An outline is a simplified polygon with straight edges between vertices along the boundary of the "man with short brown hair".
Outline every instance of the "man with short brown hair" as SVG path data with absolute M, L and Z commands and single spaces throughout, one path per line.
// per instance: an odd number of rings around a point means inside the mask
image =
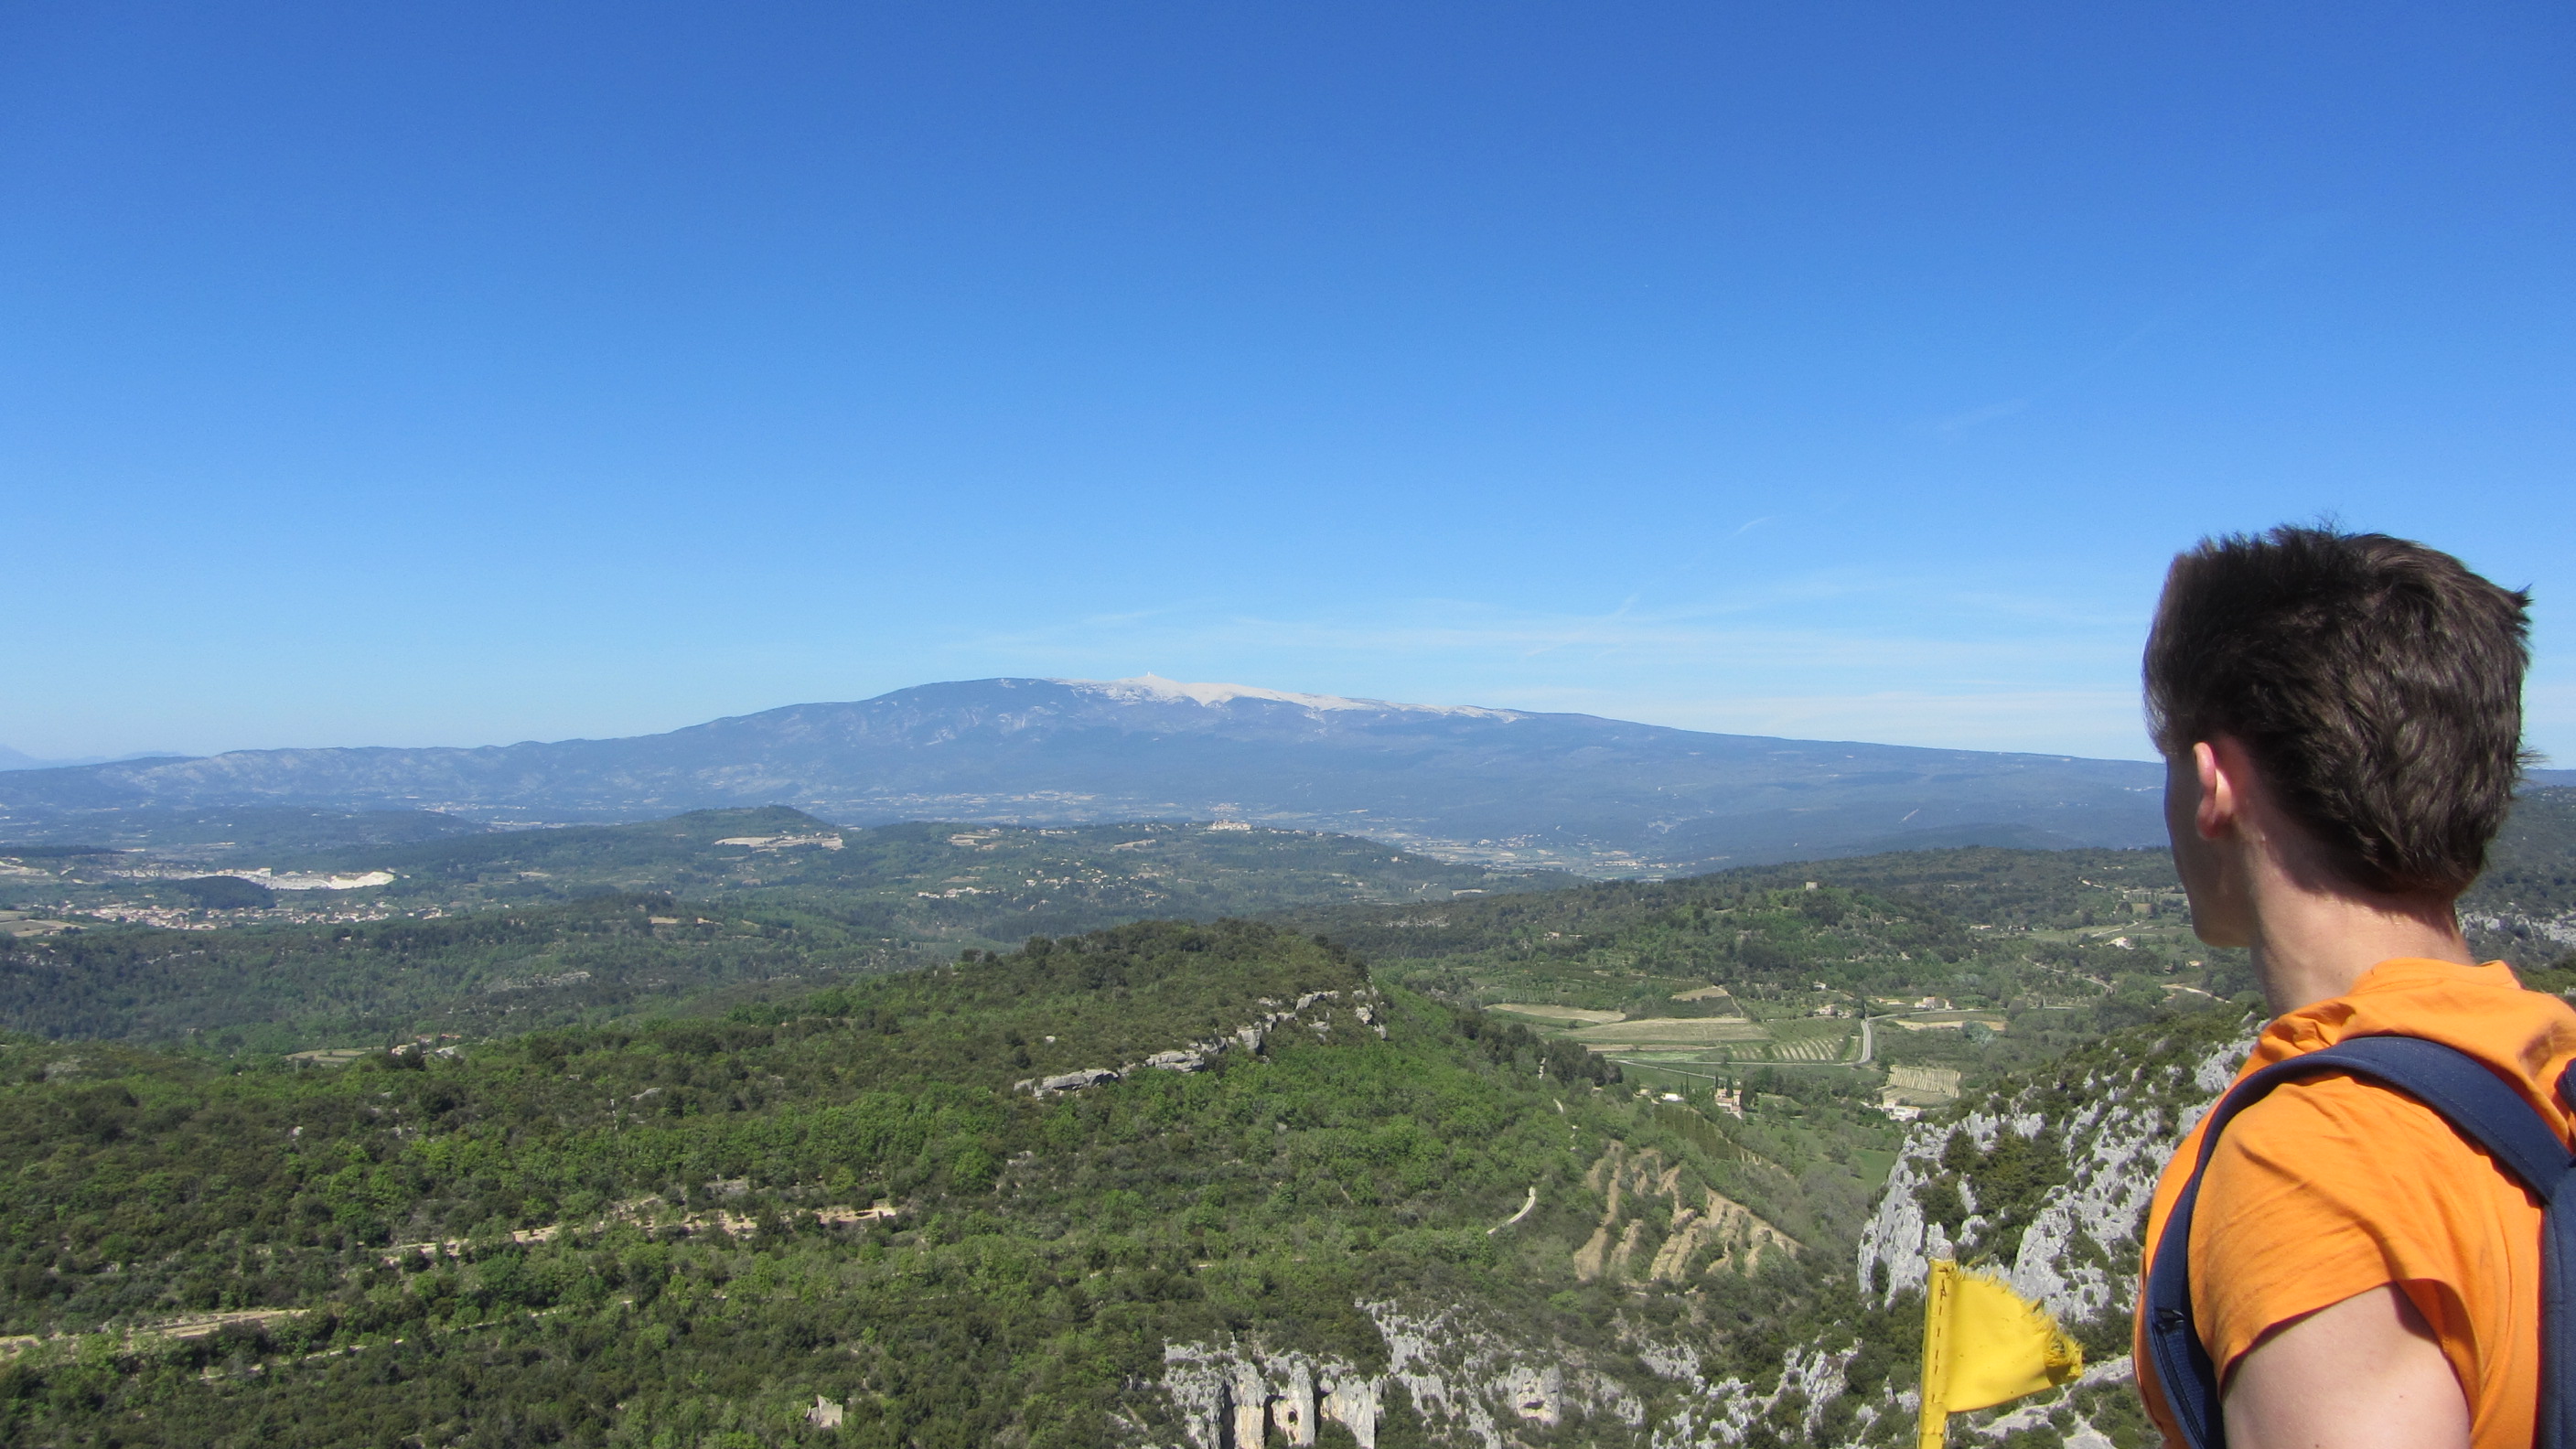
M 2174 561 L 2145 656 L 2150 723 L 2168 764 L 2167 817 L 2175 861 L 2205 943 L 2247 948 L 2272 1015 L 2240 1077 L 2363 1037 L 2413 1037 L 2456 1049 L 2505 1082 L 2563 1144 L 2576 1124 L 2556 1087 L 2576 1055 L 2576 1009 L 2521 987 L 2504 963 L 2473 964 L 2453 910 L 2507 814 L 2520 768 L 2520 690 L 2527 659 L 2527 596 L 2490 584 L 2447 555 L 2397 538 L 2290 527 L 2208 541 Z M 2187 1313 L 2164 1310 L 2205 1352 L 2231 1449 L 2283 1446 L 2506 1446 L 2532 1443 L 2541 1378 L 2541 1203 L 2428 1105 L 2357 1072 L 2290 1070 L 2231 1119 L 2207 1154 L 2187 1223 Z M 2203 1119 L 2160 1182 L 2147 1225 L 2148 1269 L 2202 1153 Z M 2158 1377 L 2147 1295 L 2142 1294 L 2135 1363 L 2149 1410 L 2170 1438 L 2185 1443 L 2173 1396 Z

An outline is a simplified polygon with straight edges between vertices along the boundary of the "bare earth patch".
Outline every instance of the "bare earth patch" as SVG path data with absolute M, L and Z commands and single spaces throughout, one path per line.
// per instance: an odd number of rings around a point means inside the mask
M 1741 1017 L 1715 1017 L 1711 1018 L 1649 1018 L 1590 1026 L 1571 1034 L 1572 1038 L 1596 1049 L 1653 1045 L 1692 1046 L 1729 1042 L 1768 1041 L 1772 1035 L 1761 1025 Z
M 1607 1011 L 1548 1005 L 1513 1003 L 1496 1003 L 1486 1006 L 1484 1010 L 1505 1012 L 1560 1021 L 1579 1021 L 1592 1025 L 1622 1022 L 1626 1020 L 1625 1012 Z

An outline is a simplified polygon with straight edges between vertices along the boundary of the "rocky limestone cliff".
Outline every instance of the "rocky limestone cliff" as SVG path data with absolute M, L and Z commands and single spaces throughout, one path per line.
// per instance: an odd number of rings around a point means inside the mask
M 2010 1263 L 2010 1283 L 2071 1326 L 2126 1314 L 2133 1299 L 2143 1220 L 2155 1182 L 2174 1146 L 2240 1066 L 2253 1041 L 2249 1031 L 2213 1043 L 2186 1036 L 2143 1058 L 2071 1065 L 2069 1073 L 2002 1091 L 1950 1121 L 1920 1124 L 1910 1133 L 1859 1244 L 1859 1277 L 1882 1307 L 1924 1286 L 1929 1259 Z
M 2489 909 L 2463 909 L 2460 921 L 2481 958 L 2531 956 L 2545 960 L 2549 955 L 2576 947 L 2576 910 L 2525 909 L 2512 902 Z
M 1858 1277 L 1866 1306 L 1884 1312 L 1917 1313 L 1930 1259 L 1941 1257 L 2001 1267 L 2016 1290 L 2042 1303 L 2086 1344 L 2090 1367 L 2067 1393 L 1953 1421 L 1952 1443 L 2060 1444 L 2089 1449 L 2144 1443 L 2126 1353 L 2147 1208 L 2157 1179 L 2175 1146 L 2232 1079 L 2253 1044 L 2253 1024 L 2220 1011 L 2163 1025 L 2142 1041 L 2129 1036 L 2073 1054 L 2053 1070 L 2001 1088 L 1947 1121 L 1921 1123 L 1909 1135 L 1858 1247 Z M 1863 1443 L 1898 1442 L 1909 1429 L 1917 1401 L 1907 1375 L 1899 1372 L 1875 1401 L 1856 1407 Z
M 1483 1449 L 1538 1443 L 1697 1449 L 1797 1443 L 1879 1449 L 1912 1442 L 1916 1399 L 1910 1353 L 1930 1258 L 1994 1264 L 2085 1341 L 2091 1367 L 2068 1391 L 1952 1420 L 1951 1444 L 2017 1449 L 2142 1449 L 2151 1442 L 2128 1375 L 2127 1330 L 2147 1198 L 2173 1146 L 2230 1080 L 2251 1044 L 2251 1024 L 2224 1009 L 2121 1035 L 1964 1103 L 1957 1114 L 1913 1127 L 1857 1249 L 1856 1303 L 1825 1314 L 1771 1357 L 1722 1356 L 1718 1322 L 1691 1317 L 1659 1327 L 1624 1316 L 1609 1328 L 1616 1352 L 1564 1342 L 1464 1308 L 1362 1303 L 1384 1346 L 1384 1367 L 1272 1350 L 1252 1341 L 1168 1344 L 1160 1390 L 1182 1428 L 1177 1436 L 1134 1435 L 1138 1449 L 1245 1449 L 1267 1442 L 1377 1444 L 1399 1416 L 1416 1442 Z M 1601 1214 L 1568 1266 L 1578 1283 L 1695 1290 L 1717 1273 L 1746 1273 L 1763 1262 L 1826 1271 L 1789 1236 L 1690 1176 L 1659 1151 L 1614 1142 L 1585 1175 Z
M 1340 1424 L 1363 1449 L 1375 1449 L 1390 1399 L 1398 1396 L 1434 1442 L 1497 1449 L 1518 1441 L 1517 1426 L 1552 1430 L 1571 1414 L 1617 1426 L 1623 1439 L 1646 1423 L 1638 1395 L 1576 1351 L 1450 1310 L 1414 1315 L 1389 1302 L 1359 1304 L 1377 1328 L 1384 1348 L 1386 1368 L 1370 1374 L 1341 1358 L 1272 1351 L 1255 1342 L 1167 1344 L 1162 1385 L 1179 1412 L 1188 1449 L 1258 1449 L 1267 1424 L 1290 1446 L 1314 1445 L 1323 1423 Z

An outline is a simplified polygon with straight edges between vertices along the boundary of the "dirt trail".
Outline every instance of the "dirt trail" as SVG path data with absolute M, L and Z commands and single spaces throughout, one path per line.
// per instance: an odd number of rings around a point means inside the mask
M 291 1321 L 305 1316 L 315 1310 L 294 1308 L 263 1308 L 184 1315 L 138 1324 L 124 1330 L 125 1341 L 130 1345 L 142 1339 L 193 1340 L 210 1336 L 227 1327 L 240 1324 L 265 1324 Z M 59 1333 L 47 1335 L 20 1335 L 0 1337 L 0 1359 L 11 1358 L 39 1344 L 87 1336 Z

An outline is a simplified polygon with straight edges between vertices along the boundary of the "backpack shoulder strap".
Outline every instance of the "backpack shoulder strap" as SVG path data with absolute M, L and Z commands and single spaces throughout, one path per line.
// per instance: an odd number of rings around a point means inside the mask
M 2148 1345 L 2159 1383 L 2187 1449 L 2222 1449 L 2226 1442 L 2216 1372 L 2198 1333 L 2191 1302 L 2188 1244 L 2201 1178 L 2225 1127 L 2232 1118 L 2286 1081 L 2340 1071 L 2400 1091 L 2438 1112 L 2460 1136 L 2485 1150 L 2544 1205 L 2542 1387 L 2536 1442 L 2540 1449 L 2576 1449 L 2576 1287 L 2576 1177 L 2569 1150 L 2552 1125 L 2495 1072 L 2464 1052 L 2420 1037 L 2363 1036 L 2264 1068 L 2241 1082 L 2212 1108 L 2192 1169 L 2158 1240 L 2145 1306 Z M 2576 1106 L 2563 1079 L 2560 1096 Z

